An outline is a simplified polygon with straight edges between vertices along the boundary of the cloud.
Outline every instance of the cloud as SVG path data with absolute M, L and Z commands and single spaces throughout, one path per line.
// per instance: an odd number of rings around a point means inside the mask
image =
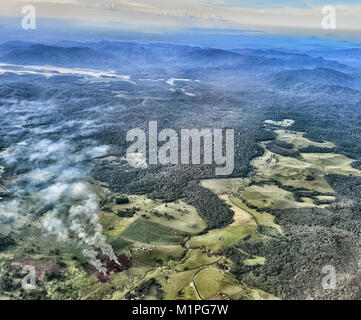
M 20 0 L 16 1 L 2 0 L 2 15 L 20 15 L 19 5 L 28 4 L 33 4 L 37 10 L 38 18 L 60 18 L 86 21 L 96 26 L 103 26 L 108 22 L 122 22 L 122 24 L 130 25 L 132 30 L 149 32 L 153 30 L 166 31 L 178 30 L 185 27 L 196 28 L 231 29 L 257 29 L 272 33 L 282 30 L 291 31 L 305 29 L 314 30 L 316 35 L 324 33 L 321 24 L 322 19 L 321 8 L 325 5 L 335 5 L 337 14 L 337 30 L 350 30 L 361 31 L 361 5 L 358 1 L 350 0 L 346 1 L 330 0 L 325 1 L 317 0 L 312 1 L 302 0 L 278 0 L 274 1 L 258 0 L 249 1 L 243 0 L 175 0 L 170 1 L 158 0 L 106 0 L 102 1 L 96 0 Z M 17 8 L 13 7 L 15 3 L 19 4 Z
M 109 147 L 105 145 L 98 145 L 95 141 L 83 139 L 79 143 L 79 138 L 83 132 L 79 128 L 79 123 L 75 119 L 70 122 L 58 112 L 54 111 L 60 106 L 52 103 L 34 102 L 17 102 L 13 108 L 8 108 L 0 119 L 0 125 L 7 128 L 7 133 L 20 141 L 0 152 L 0 160 L 7 165 L 15 166 L 16 177 L 9 186 L 11 194 L 15 196 L 0 203 L 0 221 L 8 221 L 15 218 L 20 219 L 29 214 L 41 216 L 42 225 L 45 235 L 51 235 L 61 242 L 76 242 L 87 253 L 91 263 L 101 272 L 105 271 L 94 257 L 94 249 L 118 263 L 117 259 L 103 232 L 99 214 L 99 200 L 88 181 L 88 177 L 92 166 L 89 160 L 107 155 L 109 151 Z M 27 123 L 27 130 L 21 125 Z

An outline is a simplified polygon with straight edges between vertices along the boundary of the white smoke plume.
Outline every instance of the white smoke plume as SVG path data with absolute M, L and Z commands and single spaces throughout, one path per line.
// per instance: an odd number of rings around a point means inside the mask
M 107 275 L 107 269 L 103 267 L 102 262 L 98 259 L 97 258 L 97 252 L 93 250 L 85 249 L 82 252 L 85 257 L 89 258 L 90 264 L 92 265 L 100 272 L 104 275 Z
M 55 203 L 59 201 L 68 204 L 72 204 L 69 209 L 64 209 L 54 208 L 46 217 L 43 222 L 43 226 L 48 233 L 56 236 L 61 241 L 67 241 L 71 238 L 76 238 L 79 244 L 88 247 L 99 249 L 102 254 L 106 256 L 111 260 L 119 264 L 111 246 L 106 242 L 106 238 L 103 234 L 103 229 L 100 223 L 98 213 L 99 207 L 98 202 L 98 198 L 95 193 L 91 190 L 91 186 L 84 180 L 78 180 L 82 173 L 78 170 L 68 169 L 57 176 L 56 182 L 40 192 L 41 196 L 45 203 Z M 91 262 L 99 271 L 99 266 L 100 260 L 96 260 L 92 255 Z M 78 154 L 80 157 L 90 151 L 86 150 L 82 155 Z M 82 251 L 86 252 L 89 258 L 89 251 Z M 78 178 L 74 182 L 74 177 Z M 104 152 L 107 149 L 103 148 Z
M 24 169 L 18 174 L 12 186 L 10 186 L 13 196 L 11 200 L 0 203 L 0 215 L 8 215 L 12 212 L 25 215 L 30 213 L 42 215 L 42 225 L 45 232 L 49 235 L 55 236 L 58 241 L 65 242 L 76 241 L 79 246 L 84 248 L 83 253 L 97 270 L 106 275 L 106 269 L 97 257 L 100 252 L 111 260 L 120 265 L 111 246 L 107 243 L 98 214 L 98 198 L 87 181 L 89 174 L 89 163 L 94 159 L 107 155 L 109 146 L 97 145 L 91 141 L 83 141 L 76 143 L 71 139 L 77 136 L 72 126 L 79 130 L 81 121 L 66 121 L 62 123 L 49 121 L 47 126 L 38 126 L 35 122 L 33 127 L 28 130 L 30 138 L 19 140 L 13 145 L 4 150 L 0 150 L 0 161 L 6 165 Z M 25 122 L 30 121 L 41 121 L 32 115 L 39 113 L 39 106 L 33 105 L 22 106 L 17 104 L 5 120 Z M 8 133 L 15 136 L 24 131 L 23 127 L 16 123 L 8 124 Z M 47 108 L 44 113 L 54 114 L 53 108 Z M 93 121 L 87 121 L 89 131 L 90 124 L 95 125 Z

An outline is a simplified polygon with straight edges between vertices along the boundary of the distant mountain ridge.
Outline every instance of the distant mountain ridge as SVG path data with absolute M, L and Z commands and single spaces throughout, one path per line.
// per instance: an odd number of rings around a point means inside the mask
M 327 51 L 323 50 L 318 50 L 309 51 L 308 54 L 315 57 L 320 56 L 325 57 L 323 58 L 339 61 L 339 62 L 350 66 L 356 68 L 361 68 L 361 49 L 359 48 L 351 48 L 353 49 L 337 50 L 331 50 Z
M 61 66 L 70 66 L 87 65 L 94 66 L 97 59 L 104 59 L 104 54 L 99 53 L 90 48 L 83 47 L 74 47 L 66 48 L 54 46 L 50 46 L 41 44 L 32 44 L 23 42 L 22 45 L 15 43 L 6 43 L 0 46 L 0 52 L 1 54 L 0 59 L 5 62 L 23 65 L 39 64 L 37 65 L 47 64 Z
M 325 85 L 333 85 L 351 88 L 352 89 L 361 89 L 361 76 L 352 76 L 335 70 L 323 68 L 317 68 L 315 69 L 307 70 L 303 69 L 299 70 L 285 71 L 278 73 L 273 76 L 273 81 L 278 81 L 279 83 L 282 79 L 286 82 L 292 80 L 300 81 L 305 82 L 316 85 L 320 84 Z
M 52 65 L 60 67 L 87 68 L 106 70 L 114 70 L 115 72 L 128 74 L 133 73 L 152 75 L 161 74 L 171 77 L 188 77 L 194 79 L 202 78 L 207 79 L 210 75 L 226 77 L 249 77 L 254 76 L 263 79 L 273 85 L 285 88 L 293 84 L 295 89 L 301 84 L 345 87 L 356 90 L 361 90 L 361 69 L 349 66 L 337 61 L 326 59 L 314 53 L 291 52 L 271 49 L 237 49 L 229 50 L 205 47 L 194 47 L 185 45 L 158 43 L 122 42 L 104 40 L 88 41 L 89 42 L 62 41 L 52 45 L 42 44 L 20 41 L 12 41 L 3 43 L 0 47 L 0 62 L 21 65 Z M 345 50 L 356 55 L 361 54 L 361 49 Z M 328 52 L 328 56 L 337 58 L 341 52 Z
M 239 67 L 244 70 L 279 72 L 284 69 L 295 69 L 328 68 L 343 72 L 352 72 L 353 69 L 338 62 L 326 60 L 320 57 L 313 57 L 309 55 L 297 53 L 291 53 L 273 50 L 256 50 L 242 49 L 230 50 L 195 47 L 180 45 L 157 43 L 147 43 L 119 42 L 102 40 L 89 42 L 62 41 L 55 45 L 36 44 L 20 41 L 6 42 L 0 46 L 0 59 L 5 62 L 21 64 L 56 64 L 60 66 L 95 66 L 99 64 L 114 67 L 120 67 L 125 64 L 138 65 L 142 63 L 146 65 L 161 65 L 165 67 L 167 63 L 173 63 L 180 66 L 184 65 L 208 67 L 221 66 L 228 66 Z

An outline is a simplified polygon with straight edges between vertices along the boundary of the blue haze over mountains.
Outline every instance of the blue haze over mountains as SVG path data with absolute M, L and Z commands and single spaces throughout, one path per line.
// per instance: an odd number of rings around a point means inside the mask
M 137 76 L 152 75 L 157 77 L 165 74 L 170 77 L 186 77 L 192 79 L 200 79 L 205 76 L 204 71 L 226 76 L 236 76 L 248 75 L 257 79 L 261 78 L 268 83 L 281 87 L 296 86 L 302 84 L 337 86 L 353 89 L 361 89 L 361 49 L 356 48 L 329 50 L 299 50 L 242 48 L 226 49 L 155 42 L 129 42 L 102 40 L 80 41 L 63 40 L 54 42 L 53 44 L 28 42 L 19 40 L 13 40 L 0 44 L 0 62 L 19 65 L 50 65 L 62 67 L 76 67 L 106 70 L 115 70 L 118 74 L 127 73 Z

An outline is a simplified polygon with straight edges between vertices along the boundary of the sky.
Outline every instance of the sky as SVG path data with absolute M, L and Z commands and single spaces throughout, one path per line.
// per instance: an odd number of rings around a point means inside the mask
M 352 40 L 361 40 L 361 0 L 315 0 L 311 1 L 303 0 L 197 0 L 77 0 L 0 0 L 0 16 L 7 17 L 22 17 L 21 8 L 26 5 L 34 5 L 38 18 L 59 19 L 70 19 L 90 24 L 106 27 L 110 25 L 139 32 L 174 32 L 186 28 L 194 28 L 220 30 L 246 30 L 250 33 L 255 32 L 262 32 L 267 34 L 316 36 Z M 323 16 L 321 10 L 324 5 L 333 5 L 336 10 L 336 30 L 326 30 L 322 28 L 322 22 Z

